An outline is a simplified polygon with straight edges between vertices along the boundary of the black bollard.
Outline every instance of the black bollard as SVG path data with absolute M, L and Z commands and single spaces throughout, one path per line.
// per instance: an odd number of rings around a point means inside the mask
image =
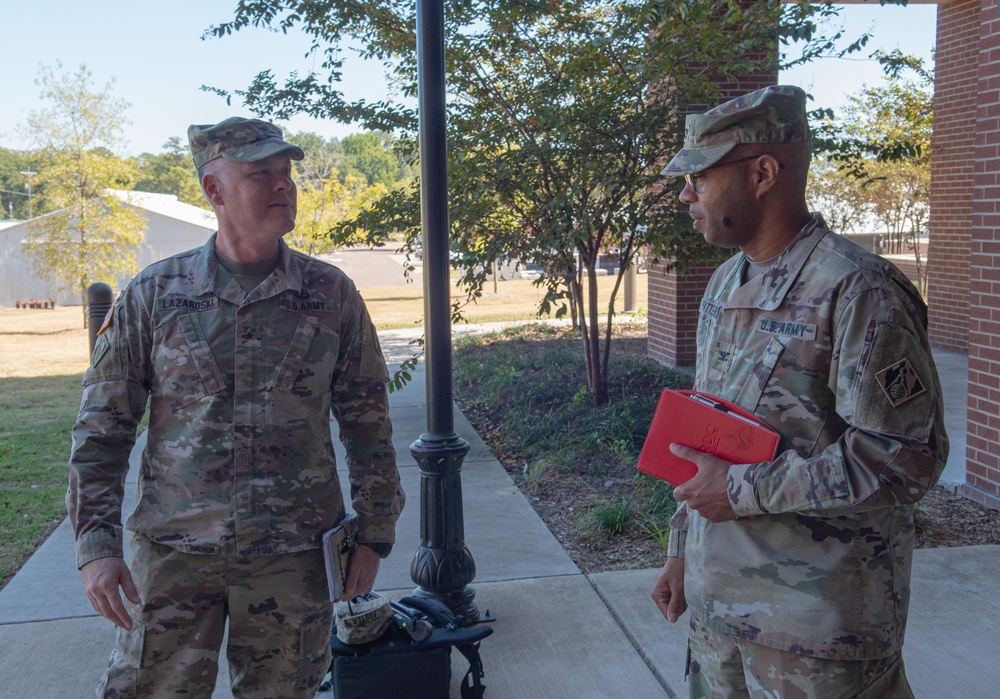
M 114 301 L 113 292 L 110 286 L 104 283 L 97 282 L 90 285 L 87 289 L 88 321 L 89 349 L 92 357 L 98 331 L 102 325 L 104 320 Z

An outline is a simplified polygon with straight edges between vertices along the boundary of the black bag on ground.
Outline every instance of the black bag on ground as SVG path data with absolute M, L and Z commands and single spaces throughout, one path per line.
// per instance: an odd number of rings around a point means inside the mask
M 331 640 L 333 656 L 330 669 L 330 681 L 321 686 L 320 691 L 333 690 L 335 699 L 449 699 L 451 678 L 451 648 L 456 648 L 469 661 L 469 668 L 461 684 L 461 699 L 482 699 L 485 689 L 482 680 L 484 673 L 479 651 L 480 642 L 494 631 L 488 626 L 462 627 L 463 619 L 452 612 L 441 602 L 427 598 L 406 597 L 392 604 L 394 621 L 380 638 L 369 643 L 350 645 L 341 642 L 334 633 Z

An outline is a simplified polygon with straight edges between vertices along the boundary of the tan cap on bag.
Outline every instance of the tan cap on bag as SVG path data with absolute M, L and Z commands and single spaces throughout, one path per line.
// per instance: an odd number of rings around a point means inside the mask
M 335 624 L 337 638 L 344 644 L 353 645 L 371 642 L 381 637 L 394 619 L 390 600 L 375 592 L 369 593 L 346 601 L 336 602 L 335 607 Z
M 798 87 L 778 85 L 760 89 L 724 103 L 702 114 L 686 116 L 684 145 L 661 173 L 670 176 L 680 176 L 698 172 L 712 166 L 737 146 L 743 144 L 766 144 L 806 142 L 811 138 L 805 109 L 806 93 Z
M 219 157 L 239 162 L 255 162 L 285 151 L 292 160 L 304 160 L 304 153 L 301 148 L 283 140 L 281 129 L 265 120 L 231 117 L 215 125 L 191 125 L 188 129 L 188 136 L 195 167 L 199 168 L 206 163 Z

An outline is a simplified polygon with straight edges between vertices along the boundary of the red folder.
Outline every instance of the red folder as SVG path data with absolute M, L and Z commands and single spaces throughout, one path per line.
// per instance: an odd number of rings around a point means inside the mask
M 681 485 L 696 474 L 697 468 L 693 463 L 675 456 L 668 448 L 672 442 L 709 453 L 732 463 L 741 464 L 767 462 L 773 460 L 781 436 L 753 414 L 730 402 L 710 394 L 684 390 L 663 389 L 637 464 L 637 469 L 675 485 Z

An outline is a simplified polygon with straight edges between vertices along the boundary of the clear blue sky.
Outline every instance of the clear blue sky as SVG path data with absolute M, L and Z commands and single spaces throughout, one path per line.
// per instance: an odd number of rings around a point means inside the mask
M 38 105 L 38 88 L 34 83 L 40 64 L 52 65 L 57 61 L 73 72 L 82 62 L 91 70 L 97 87 L 116 79 L 114 93 L 132 104 L 128 116 L 132 124 L 126 131 L 129 153 L 158 152 L 170 136 L 184 137 L 189 123 L 214 123 L 232 114 L 249 114 L 236 99 L 230 108 L 221 97 L 199 90 L 203 84 L 228 89 L 245 88 L 256 73 L 268 67 L 281 78 L 296 69 L 301 75 L 318 66 L 318 59 L 304 57 L 309 45 L 304 37 L 250 29 L 222 39 L 200 39 L 207 26 L 230 20 L 236 0 L 27 0 L 5 4 L 0 45 L 0 147 L 23 148 L 28 145 L 15 130 Z M 936 4 L 882 7 L 874 4 L 845 6 L 841 13 L 849 37 L 873 27 L 875 39 L 863 52 L 865 56 L 877 47 L 896 48 L 929 60 L 935 39 Z M 837 108 L 847 95 L 879 79 L 878 65 L 868 60 L 838 60 L 783 73 L 780 81 L 802 86 L 817 98 L 816 106 Z M 379 67 L 359 64 L 348 71 L 342 89 L 349 98 L 384 99 L 388 92 Z M 355 127 L 297 117 L 286 124 L 294 131 L 308 130 L 337 138 L 359 130 Z

